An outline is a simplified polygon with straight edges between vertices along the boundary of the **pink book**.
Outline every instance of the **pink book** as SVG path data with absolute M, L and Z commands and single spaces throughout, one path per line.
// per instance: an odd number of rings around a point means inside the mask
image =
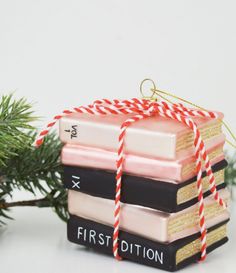
M 131 154 L 126 154 L 123 169 L 124 172 L 132 175 L 148 177 L 148 178 L 165 181 L 173 183 L 181 183 L 196 175 L 195 164 L 195 156 L 191 155 L 187 155 L 177 160 L 173 161 L 154 158 L 149 158 Z M 112 170 L 116 170 L 117 152 L 78 145 L 67 144 L 62 148 L 61 157 L 62 164 L 66 165 L 79 166 L 97 169 Z M 212 166 L 224 159 L 223 147 L 224 143 L 224 136 L 220 136 L 217 140 L 212 140 L 207 150 Z
M 172 242 L 195 233 L 199 232 L 199 225 L 198 204 L 196 204 L 176 213 L 168 213 L 145 207 L 121 203 L 121 213 L 120 224 L 122 230 L 156 241 L 168 243 Z M 102 198 L 93 196 L 80 192 L 69 190 L 68 195 L 68 209 L 70 214 L 85 218 L 103 224 L 113 226 L 114 220 L 114 201 L 112 200 Z M 204 200 L 205 206 L 205 211 L 206 227 L 208 228 L 217 224 L 229 218 L 229 214 L 228 210 L 222 207 L 215 201 L 213 196 L 209 196 Z M 229 200 L 229 192 L 225 189 L 219 191 L 220 196 L 222 197 L 227 204 Z
M 172 160 L 176 160 L 188 156 L 193 155 L 194 151 L 193 142 L 193 132 L 187 127 L 179 122 L 174 121 L 170 119 L 158 116 L 154 116 L 143 120 L 139 121 L 131 125 L 127 130 L 125 138 L 125 148 L 124 152 L 127 154 L 139 155 L 143 157 L 158 158 Z M 127 119 L 134 115 L 115 115 L 99 116 L 75 113 L 64 117 L 60 121 L 60 138 L 62 142 L 72 144 L 104 149 L 108 151 L 116 151 L 118 148 L 118 139 L 121 124 Z M 219 113 L 219 119 L 216 120 L 207 118 L 195 118 L 194 121 L 196 122 L 207 147 L 209 147 L 209 142 L 215 138 L 222 134 L 221 121 L 223 117 L 223 113 Z

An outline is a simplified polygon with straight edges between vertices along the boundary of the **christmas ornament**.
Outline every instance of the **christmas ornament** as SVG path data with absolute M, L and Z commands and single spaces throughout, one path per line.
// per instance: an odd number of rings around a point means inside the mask
M 170 271 L 179 269 L 196 260 L 204 261 L 207 253 L 227 242 L 226 225 L 230 217 L 227 208 L 229 196 L 225 184 L 223 170 L 227 164 L 223 151 L 225 140 L 222 130 L 223 113 L 196 108 L 189 108 L 181 103 L 173 103 L 167 100 L 158 100 L 155 95 L 162 96 L 167 93 L 156 89 L 153 81 L 152 96 L 140 99 L 110 100 L 106 99 L 98 100 L 89 105 L 76 107 L 72 110 L 64 110 L 62 114 L 55 117 L 40 134 L 35 144 L 39 147 L 52 127 L 60 120 L 60 138 L 65 144 L 62 150 L 61 159 L 65 169 L 64 184 L 69 189 L 68 208 L 71 216 L 68 222 L 68 239 L 73 242 L 99 249 L 104 252 L 113 254 L 118 261 L 124 258 Z M 144 84 L 146 80 L 141 83 L 141 93 Z

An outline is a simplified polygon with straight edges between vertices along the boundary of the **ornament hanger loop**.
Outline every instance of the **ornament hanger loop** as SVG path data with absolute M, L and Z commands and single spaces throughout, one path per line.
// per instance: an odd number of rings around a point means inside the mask
M 175 103 L 170 99 L 168 97 L 172 98 L 183 103 L 190 105 L 201 110 L 207 111 L 208 110 L 192 102 L 180 97 L 173 94 L 169 92 L 157 89 L 155 83 L 152 79 L 148 78 L 146 78 L 141 82 L 140 87 L 140 92 L 143 98 L 146 99 L 153 100 L 157 101 L 157 97 L 159 97 L 168 102 L 171 104 Z M 227 143 L 235 149 L 236 149 L 236 136 L 233 132 L 229 125 L 224 121 L 222 120 L 221 122 L 225 128 L 225 129 L 229 134 L 233 140 L 233 142 L 227 139 L 226 140 Z M 145 83 L 148 82 L 152 84 L 152 87 L 144 92 L 144 83 Z M 151 92 L 151 96 L 145 95 L 145 92 Z
M 142 81 L 140 85 L 140 92 L 143 98 L 155 99 L 154 98 L 154 96 L 156 92 L 156 87 L 155 83 L 152 79 L 148 78 L 147 78 L 143 80 Z M 148 90 L 144 91 L 144 83 L 145 83 L 147 82 L 151 83 L 152 87 Z M 146 95 L 144 94 L 148 92 L 150 93 L 151 91 L 151 95 L 146 94 Z

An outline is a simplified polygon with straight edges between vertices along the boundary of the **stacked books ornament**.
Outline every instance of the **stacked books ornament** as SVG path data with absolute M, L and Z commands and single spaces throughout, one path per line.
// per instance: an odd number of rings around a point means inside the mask
M 199 224 L 199 199 L 197 185 L 196 160 L 193 143 L 194 139 L 193 131 L 183 124 L 159 115 L 155 115 L 133 123 L 126 130 L 124 149 L 125 158 L 123 164 L 121 195 L 120 227 L 118 248 L 119 256 L 139 263 L 170 271 L 175 271 L 201 258 L 201 236 Z M 70 215 L 68 223 L 68 239 L 72 242 L 90 247 L 109 254 L 113 253 L 114 200 L 116 195 L 116 178 L 118 141 L 121 124 L 135 115 L 91 115 L 87 113 L 73 113 L 60 118 L 60 139 L 65 144 L 62 150 L 61 158 L 64 169 L 64 184 L 68 191 L 68 208 Z M 218 118 L 214 119 L 203 117 L 192 117 L 204 141 L 207 153 L 209 157 L 215 177 L 216 187 L 220 196 L 227 206 L 229 200 L 229 196 L 224 179 L 224 169 L 227 165 L 223 150 L 225 139 L 221 126 L 222 114 L 218 112 Z M 225 207 L 218 204 L 209 189 L 209 177 L 203 168 L 202 179 L 202 187 L 204 199 L 205 221 L 207 232 L 206 240 L 207 254 L 227 242 L 226 225 L 229 220 L 229 212 Z

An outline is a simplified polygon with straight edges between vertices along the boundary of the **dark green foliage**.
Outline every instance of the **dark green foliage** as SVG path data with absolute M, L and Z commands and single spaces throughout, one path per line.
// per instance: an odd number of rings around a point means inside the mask
M 36 131 L 30 123 L 36 119 L 31 109 L 31 105 L 27 103 L 25 99 L 13 100 L 12 95 L 8 96 L 3 96 L 0 100 L 0 224 L 3 223 L 3 218 L 9 218 L 9 208 L 15 206 L 23 206 L 52 207 L 61 219 L 66 220 L 68 216 L 67 209 L 67 193 L 63 187 L 61 178 L 62 174 L 62 168 L 60 162 L 60 158 L 61 143 L 54 133 L 49 134 L 46 138 L 44 143 L 38 148 L 32 146 L 36 136 Z M 6 198 L 12 196 L 14 189 L 24 190 L 36 194 L 39 190 L 44 198 L 27 201 L 11 202 L 6 202 Z
M 228 185 L 236 185 L 236 154 L 233 155 L 235 156 L 228 156 L 227 158 L 228 162 L 228 166 L 225 171 L 225 180 Z
M 5 160 L 10 157 L 16 154 L 16 149 L 20 149 L 25 146 L 27 146 L 30 140 L 29 136 L 27 134 L 27 130 L 34 129 L 30 123 L 36 119 L 33 115 L 30 103 L 29 105 L 24 98 L 18 100 L 14 100 L 12 94 L 7 96 L 2 96 L 0 100 L 0 169 L 5 164 Z

